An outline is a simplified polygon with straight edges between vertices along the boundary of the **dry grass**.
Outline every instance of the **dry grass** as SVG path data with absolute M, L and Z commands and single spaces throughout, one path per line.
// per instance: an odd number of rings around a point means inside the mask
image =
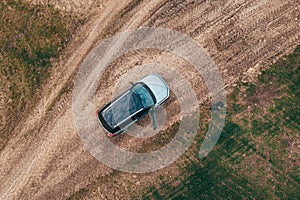
M 2 97 L 0 106 L 1 108 L 0 145 L 0 150 L 4 146 L 15 124 L 22 116 L 26 115 L 26 111 L 38 100 L 38 90 L 41 85 L 46 83 L 49 73 L 49 69 L 53 60 L 57 58 L 69 41 L 80 22 L 75 18 L 67 14 L 62 14 L 56 10 L 51 6 L 33 6 L 22 2 L 18 0 L 6 0 L 0 2 L 0 46 L 1 68 L 0 73 L 1 83 L 0 90 Z

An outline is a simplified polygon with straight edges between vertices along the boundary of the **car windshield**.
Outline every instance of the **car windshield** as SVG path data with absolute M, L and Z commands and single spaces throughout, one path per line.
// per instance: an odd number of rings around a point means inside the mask
M 139 84 L 134 85 L 131 89 L 126 92 L 120 97 L 111 103 L 111 105 L 106 108 L 103 112 L 103 116 L 106 122 L 113 128 L 117 127 L 118 126 L 128 119 L 131 115 L 151 106 L 154 105 L 154 101 L 151 95 L 148 91 L 143 85 L 138 83 Z
M 151 95 L 147 89 L 146 88 L 146 87 L 139 83 L 135 85 L 132 89 L 133 93 L 137 94 L 141 99 L 141 101 L 143 108 L 147 108 L 153 105 L 154 105 L 154 101 Z

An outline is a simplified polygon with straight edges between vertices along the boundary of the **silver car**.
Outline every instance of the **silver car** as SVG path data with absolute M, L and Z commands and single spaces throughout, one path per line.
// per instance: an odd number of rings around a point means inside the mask
M 107 136 L 114 136 L 120 134 L 128 129 L 128 127 L 136 122 L 150 112 L 154 124 L 154 128 L 156 128 L 156 123 L 155 110 L 168 99 L 170 92 L 169 87 L 166 83 L 162 77 L 156 74 L 149 74 L 134 84 L 127 90 L 120 95 L 115 98 L 103 107 L 96 112 L 99 121 L 102 126 L 107 132 Z

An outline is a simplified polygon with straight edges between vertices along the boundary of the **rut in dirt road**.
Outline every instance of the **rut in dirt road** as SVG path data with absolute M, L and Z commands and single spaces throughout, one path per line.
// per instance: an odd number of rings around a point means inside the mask
M 49 81 L 49 88 L 44 90 L 45 97 L 37 106 L 30 116 L 16 127 L 14 136 L 1 153 L 0 174 L 1 179 L 0 192 L 0 199 L 64 199 L 83 188 L 88 188 L 95 193 L 89 192 L 81 195 L 93 196 L 97 199 L 121 198 L 126 199 L 131 197 L 127 191 L 133 188 L 137 191 L 154 184 L 150 180 L 154 181 L 162 174 L 177 174 L 175 167 L 150 174 L 141 175 L 140 181 L 133 181 L 132 174 L 118 173 L 100 163 L 87 152 L 76 133 L 74 127 L 71 106 L 72 89 L 60 96 L 59 95 L 64 86 L 70 84 L 72 88 L 76 73 L 82 61 L 93 46 L 101 39 L 117 32 L 144 26 L 163 27 L 178 31 L 191 37 L 199 42 L 216 62 L 229 89 L 234 82 L 252 76 L 248 71 L 253 68 L 257 71 L 273 62 L 283 55 L 291 52 L 300 41 L 300 7 L 298 1 L 290 0 L 283 2 L 278 0 L 270 1 L 261 0 L 245 1 L 171 1 L 137 1 L 117 3 L 108 2 L 102 13 L 88 21 L 82 28 L 77 37 L 78 41 L 73 44 L 70 56 L 65 59 L 60 66 L 56 66 Z M 103 80 L 100 84 L 107 84 L 107 94 L 112 94 L 113 87 L 126 70 L 136 68 L 142 64 L 158 62 L 173 66 L 185 75 L 192 83 L 200 98 L 206 91 L 203 81 L 187 62 L 166 52 L 153 52 L 147 50 L 130 55 L 126 58 L 117 60 L 108 72 L 107 80 Z M 117 51 L 122 45 L 126 38 L 122 38 L 111 50 Z M 47 113 L 46 108 L 54 102 L 51 112 Z M 166 108 L 171 110 L 176 105 L 169 103 Z M 131 180 L 123 184 L 117 179 Z M 110 182 L 115 177 L 116 182 Z

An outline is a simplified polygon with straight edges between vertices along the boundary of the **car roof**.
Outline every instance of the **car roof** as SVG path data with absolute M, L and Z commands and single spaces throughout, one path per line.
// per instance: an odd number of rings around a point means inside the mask
M 109 126 L 114 129 L 121 125 L 128 120 L 133 116 L 139 112 L 145 109 L 150 107 L 156 103 L 156 99 L 151 91 L 148 86 L 141 82 L 135 84 L 121 95 L 109 103 L 101 112 L 104 119 Z
M 102 113 L 103 117 L 108 124 L 113 128 L 117 127 L 118 126 L 123 122 L 127 120 L 127 119 L 143 109 L 140 98 L 137 94 L 133 93 L 131 90 L 127 90 L 126 92 L 119 97 L 113 101 L 112 101 L 110 105 L 104 109 Z

